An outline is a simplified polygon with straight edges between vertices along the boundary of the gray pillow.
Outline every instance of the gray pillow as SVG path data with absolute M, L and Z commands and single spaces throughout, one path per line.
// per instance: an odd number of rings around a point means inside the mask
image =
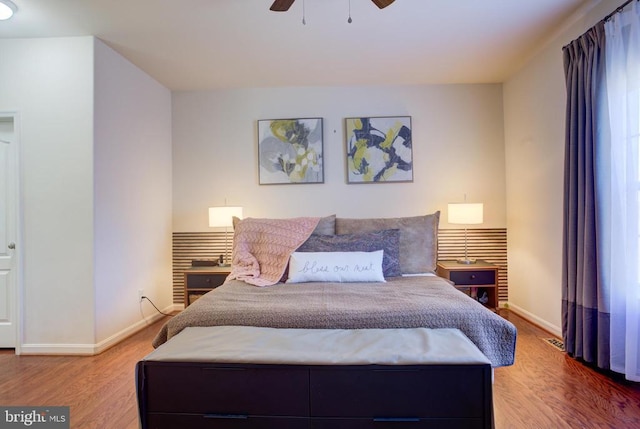
M 336 214 L 321 218 L 316 228 L 314 229 L 313 234 L 318 235 L 335 235 L 335 230 Z
M 429 215 L 412 217 L 390 218 L 356 219 L 336 218 L 336 234 L 354 234 L 391 229 L 400 229 L 399 243 L 400 253 L 399 257 L 401 274 L 413 274 L 435 272 L 437 261 L 437 240 L 440 211 Z
M 399 258 L 400 248 L 400 231 L 397 229 L 391 229 L 359 234 L 333 235 L 312 235 L 295 251 L 300 252 L 336 252 L 363 251 L 367 252 L 379 250 L 383 250 L 383 256 L 382 267 L 384 277 L 392 277 L 401 275 Z

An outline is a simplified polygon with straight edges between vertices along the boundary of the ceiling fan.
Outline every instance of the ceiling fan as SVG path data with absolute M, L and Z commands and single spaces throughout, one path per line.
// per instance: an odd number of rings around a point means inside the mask
M 270 8 L 271 11 L 281 12 L 288 11 L 290 7 L 291 7 L 295 0 L 275 0 Z M 396 0 L 371 0 L 376 6 L 382 9 L 392 4 Z

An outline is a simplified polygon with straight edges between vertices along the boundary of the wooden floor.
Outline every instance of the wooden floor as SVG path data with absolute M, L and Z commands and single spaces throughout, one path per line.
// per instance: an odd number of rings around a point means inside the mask
M 494 400 L 496 429 L 627 428 L 640 428 L 640 385 L 613 380 L 609 377 L 594 371 L 575 361 L 544 341 L 550 335 L 503 309 L 502 314 L 519 328 L 515 366 L 495 369 Z M 67 405 L 71 407 L 71 427 L 79 429 L 99 428 L 133 429 L 138 427 L 134 380 L 134 364 L 153 349 L 150 344 L 162 320 L 96 357 L 15 356 L 12 351 L 0 351 L 0 405 L 7 406 L 15 405 L 46 406 Z

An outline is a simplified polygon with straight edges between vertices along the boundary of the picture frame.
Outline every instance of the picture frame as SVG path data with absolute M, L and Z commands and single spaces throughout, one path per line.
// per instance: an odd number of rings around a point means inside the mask
M 345 118 L 347 179 L 347 184 L 364 183 L 374 183 L 413 182 L 413 162 L 411 116 L 386 116 L 382 117 L 361 117 Z
M 323 118 L 294 118 L 292 119 L 269 119 L 257 121 L 258 141 L 259 185 L 324 183 L 323 127 Z

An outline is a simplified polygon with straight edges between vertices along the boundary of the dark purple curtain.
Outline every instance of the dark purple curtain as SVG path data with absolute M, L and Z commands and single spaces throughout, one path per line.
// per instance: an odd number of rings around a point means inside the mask
M 603 96 L 605 77 L 604 51 L 605 47 L 604 23 L 602 21 L 563 49 L 567 96 L 565 156 L 563 265 L 562 294 L 562 325 L 565 348 L 570 355 L 605 369 L 609 369 L 609 317 L 605 294 L 601 291 L 599 278 L 596 177 L 597 163 L 596 151 L 598 146 L 598 117 L 605 111 L 601 107 L 607 98 Z

